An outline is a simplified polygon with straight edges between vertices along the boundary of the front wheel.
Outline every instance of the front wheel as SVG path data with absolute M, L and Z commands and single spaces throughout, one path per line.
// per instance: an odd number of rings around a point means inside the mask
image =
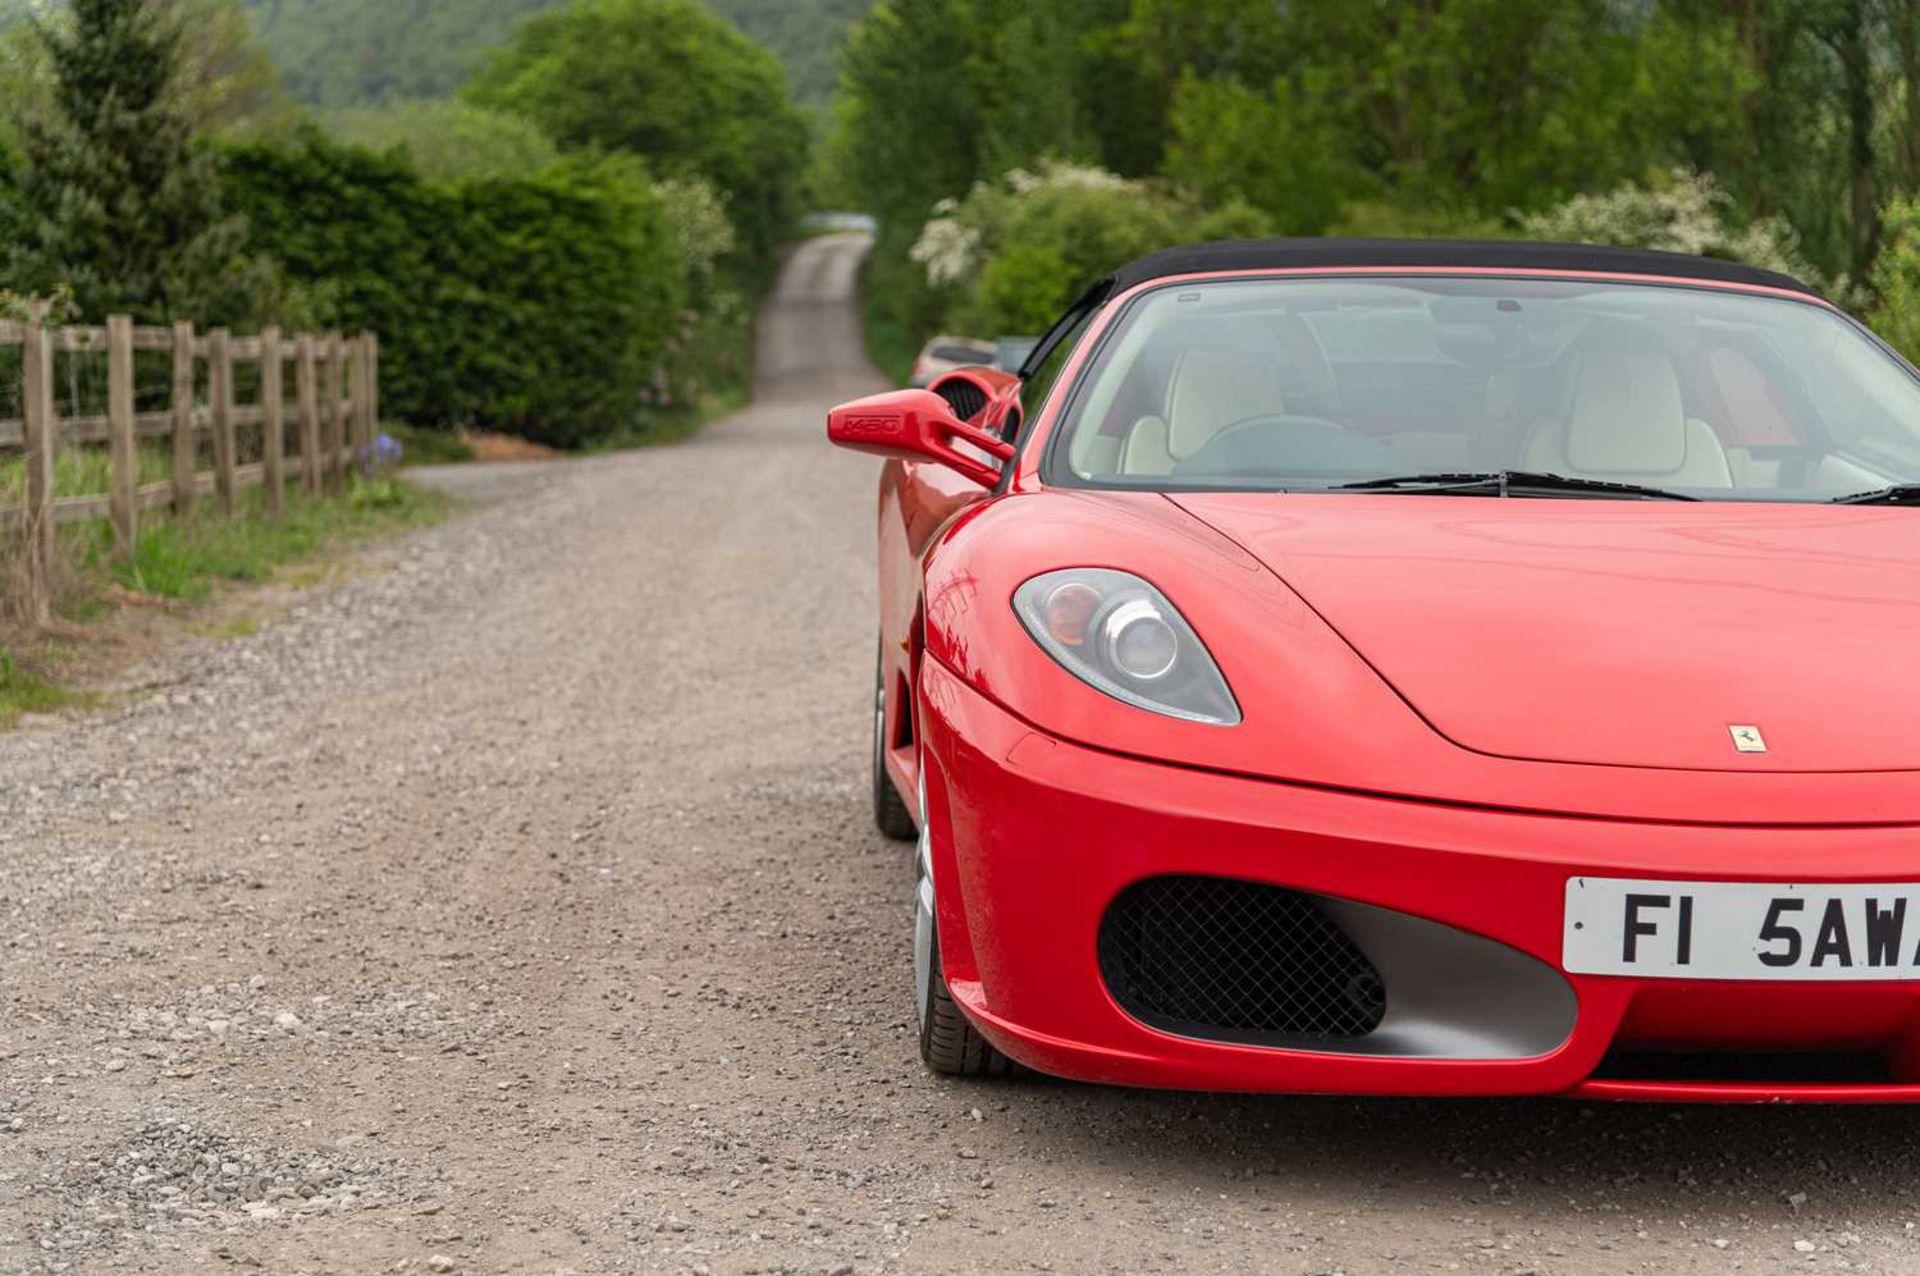
M 917 830 L 913 817 L 887 771 L 886 762 L 887 742 L 886 687 L 884 662 L 877 655 L 874 697 L 874 716 L 872 750 L 872 802 L 875 824 L 884 835 L 893 840 L 911 840 L 916 836 Z
M 925 1066 L 938 1074 L 974 1077 L 1001 1077 L 1015 1072 L 1017 1065 L 985 1040 L 952 999 L 943 974 L 927 835 L 922 831 L 916 856 L 918 868 L 915 896 L 914 941 L 914 970 L 920 1050 Z

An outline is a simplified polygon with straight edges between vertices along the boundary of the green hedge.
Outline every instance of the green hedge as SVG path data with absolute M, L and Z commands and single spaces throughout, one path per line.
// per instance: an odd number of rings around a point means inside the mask
M 382 338 L 382 407 L 393 416 L 430 429 L 468 425 L 506 431 L 558 446 L 576 446 L 634 425 L 645 393 L 682 322 L 684 270 L 657 195 L 633 162 L 572 157 L 535 176 L 438 183 L 423 178 L 405 157 L 342 146 L 315 134 L 294 148 L 244 144 L 222 152 L 226 199 L 249 220 L 249 250 L 271 256 L 334 322 L 377 330 Z

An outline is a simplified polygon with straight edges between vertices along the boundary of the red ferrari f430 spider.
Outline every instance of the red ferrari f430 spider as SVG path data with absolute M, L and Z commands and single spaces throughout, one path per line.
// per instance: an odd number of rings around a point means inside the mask
M 993 1075 L 1016 1063 L 1059 1076 L 1122 1084 L 1232 1090 L 1852 1101 L 1920 1100 L 1920 507 L 1920 383 L 1913 369 L 1860 325 L 1796 280 L 1724 261 L 1569 245 L 1330 240 L 1201 244 L 1122 266 L 1074 305 L 1015 374 L 975 368 L 833 410 L 832 441 L 886 458 L 878 495 L 879 602 L 872 791 L 881 829 L 918 842 L 913 961 L 922 1054 L 937 1071 Z

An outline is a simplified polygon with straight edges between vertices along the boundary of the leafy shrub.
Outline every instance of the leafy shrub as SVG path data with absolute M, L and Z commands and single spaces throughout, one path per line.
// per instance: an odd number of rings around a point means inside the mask
M 1866 317 L 1878 334 L 1910 360 L 1920 359 L 1920 201 L 1897 197 L 1882 210 L 1882 247 L 1871 279 L 1874 302 Z
M 1516 229 L 1508 222 L 1467 211 L 1429 207 L 1414 207 L 1370 199 L 1352 201 L 1344 205 L 1338 217 L 1324 232 L 1333 236 L 1391 238 L 1504 239 L 1516 237 Z
M 750 379 L 751 309 L 723 265 L 734 251 L 738 238 L 727 214 L 725 202 L 705 180 L 682 178 L 658 182 L 654 188 L 662 201 L 665 217 L 681 259 L 688 308 L 681 313 L 679 331 L 669 340 L 667 358 L 644 397 L 652 407 L 681 408 L 692 406 L 705 391 L 716 386 L 745 386 Z
M 997 181 L 978 183 L 964 201 L 942 203 L 910 252 L 943 305 L 945 322 L 984 333 L 1040 332 L 1052 323 L 1081 290 L 1118 265 L 1154 249 L 1199 239 L 1250 237 L 1268 232 L 1267 218 L 1242 203 L 1208 212 L 1185 194 L 1155 184 L 1124 179 L 1098 168 L 1049 162 L 1035 170 L 1013 169 Z
M 398 419 L 442 429 L 470 423 L 568 447 L 630 425 L 677 329 L 684 306 L 684 267 L 661 201 L 636 161 L 583 156 L 570 158 L 536 175 L 438 183 L 425 180 L 401 153 L 376 154 L 309 135 L 298 149 L 240 145 L 223 152 L 227 199 L 248 218 L 252 245 L 275 258 L 291 278 L 322 287 L 335 320 L 373 328 L 382 335 L 383 406 Z
M 559 160 L 559 148 L 534 124 L 519 117 L 454 100 L 435 100 L 341 109 L 324 117 L 329 132 L 342 143 L 377 151 L 402 150 L 428 178 L 446 180 L 474 177 L 513 177 L 537 173 Z
M 487 179 L 456 188 L 465 237 L 460 315 L 478 329 L 462 337 L 460 347 L 489 393 L 471 416 L 476 424 L 568 448 L 630 425 L 676 333 L 676 320 L 684 308 L 678 256 L 658 198 L 634 161 L 571 157 L 538 179 Z
M 1731 223 L 1732 202 L 1711 175 L 1682 169 L 1647 187 L 1629 182 L 1603 194 L 1577 196 L 1549 210 L 1522 218 L 1521 229 L 1530 238 L 1648 248 L 1716 257 L 1782 272 L 1812 282 L 1810 269 L 1801 258 L 1796 238 L 1783 221 L 1760 219 L 1738 228 Z

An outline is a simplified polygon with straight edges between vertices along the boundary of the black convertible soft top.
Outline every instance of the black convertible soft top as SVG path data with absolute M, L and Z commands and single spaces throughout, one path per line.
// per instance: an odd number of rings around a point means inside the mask
M 1029 376 L 1085 315 L 1111 297 L 1138 284 L 1172 276 L 1219 271 L 1369 268 L 1469 268 L 1490 270 L 1598 272 L 1753 285 L 1818 296 L 1816 289 L 1787 275 L 1721 259 L 1645 249 L 1530 241 L 1356 238 L 1330 237 L 1213 241 L 1164 249 L 1127 263 L 1093 285 L 1031 352 L 1020 373 Z
M 1387 267 L 1583 271 L 1660 276 L 1755 285 L 1816 295 L 1815 290 L 1790 276 L 1730 261 L 1687 254 L 1628 248 L 1529 241 L 1336 238 L 1296 238 L 1207 242 L 1171 248 L 1143 256 L 1117 269 L 1107 281 L 1113 293 L 1156 278 L 1202 272 L 1233 270 Z

